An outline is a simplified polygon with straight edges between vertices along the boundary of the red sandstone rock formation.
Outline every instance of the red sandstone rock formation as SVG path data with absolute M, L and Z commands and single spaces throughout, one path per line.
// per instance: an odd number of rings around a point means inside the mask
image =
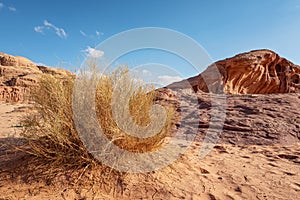
M 52 68 L 43 66 L 38 66 L 31 61 L 26 58 L 18 56 L 14 56 L 2 53 L 0 53 L 0 100 L 5 101 L 10 101 L 17 102 L 24 101 L 28 100 L 30 89 L 35 86 L 36 86 L 40 75 L 45 74 L 50 74 L 54 76 L 62 78 L 71 74 L 71 73 L 65 70 Z
M 172 88 L 186 88 L 192 86 L 194 90 L 200 90 L 204 92 L 210 92 L 218 93 L 219 88 L 222 88 L 223 92 L 227 94 L 260 94 L 283 93 L 291 93 L 300 92 L 300 66 L 296 65 L 272 51 L 268 50 L 256 50 L 250 52 L 244 53 L 234 56 L 234 57 L 219 61 L 210 66 L 202 73 L 197 76 L 187 79 L 190 85 L 183 81 L 171 84 L 167 87 Z M 215 74 L 216 66 L 221 75 Z M 204 82 L 203 77 L 206 77 Z
M 202 141 L 206 135 L 207 131 L 209 127 L 218 127 L 222 126 L 222 129 L 218 143 L 246 144 L 258 144 L 262 145 L 277 144 L 291 144 L 300 141 L 300 124 L 299 107 L 300 97 L 298 93 L 300 92 L 300 67 L 275 53 L 269 50 L 258 50 L 237 55 L 231 58 L 219 61 L 210 66 L 202 73 L 186 80 L 174 83 L 164 88 L 158 89 L 157 103 L 164 105 L 173 105 L 176 111 L 173 120 L 174 125 L 172 130 L 175 132 L 179 129 L 189 138 L 191 134 L 196 134 L 196 140 Z M 212 111 L 212 99 L 222 98 L 225 96 L 215 93 L 226 93 L 226 103 L 219 105 L 226 108 L 226 117 L 224 122 L 216 120 L 211 121 Z M 213 131 L 217 131 L 217 128 L 212 128 Z M 193 90 L 198 92 L 193 94 Z

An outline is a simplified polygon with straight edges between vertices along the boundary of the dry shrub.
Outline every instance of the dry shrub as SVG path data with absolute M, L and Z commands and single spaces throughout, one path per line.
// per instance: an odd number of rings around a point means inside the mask
M 72 94 L 74 82 L 74 79 L 70 77 L 66 77 L 65 79 L 58 79 L 50 75 L 43 75 L 40 80 L 39 85 L 32 93 L 32 99 L 35 103 L 34 112 L 26 117 L 24 120 L 25 127 L 22 134 L 27 140 L 30 147 L 27 151 L 31 154 L 44 159 L 50 162 L 54 165 L 60 166 L 61 165 L 65 166 L 67 165 L 79 167 L 94 162 L 88 151 L 83 145 L 76 131 L 72 117 Z
M 88 151 L 83 144 L 76 130 L 74 123 L 72 109 L 72 97 L 73 87 L 75 82 L 74 77 L 67 77 L 64 79 L 57 79 L 50 75 L 45 75 L 41 78 L 39 87 L 34 91 L 32 96 L 35 103 L 35 112 L 28 116 L 24 119 L 25 127 L 23 135 L 27 140 L 30 147 L 27 151 L 31 154 L 50 162 L 52 166 L 66 166 L 78 168 L 85 166 L 94 166 L 99 164 Z M 150 88 L 144 88 L 128 75 L 128 69 L 118 69 L 111 74 L 99 76 L 96 93 L 96 111 L 97 117 L 105 135 L 118 146 L 129 151 L 138 152 L 150 151 L 160 147 L 164 138 L 168 135 L 170 129 L 173 112 L 172 108 L 167 108 L 167 118 L 163 129 L 153 137 L 143 139 L 135 137 L 129 135 L 119 128 L 113 118 L 111 104 L 113 91 L 117 84 L 122 84 L 122 86 L 135 90 L 129 102 L 130 114 L 134 122 L 140 126 L 145 126 L 150 123 L 149 111 L 153 103 L 156 94 L 154 90 L 148 92 Z M 120 82 L 121 77 L 126 77 L 126 82 Z M 93 75 L 98 74 L 94 70 Z
M 167 108 L 166 122 L 162 130 L 151 137 L 141 138 L 132 136 L 122 130 L 117 124 L 112 114 L 112 110 L 111 103 L 114 90 L 119 83 L 122 87 L 126 87 L 127 90 L 134 90 L 133 94 L 130 98 L 129 103 L 129 108 L 130 116 L 137 126 L 145 127 L 151 123 L 150 114 L 149 112 L 152 106 L 156 96 L 156 92 L 152 86 L 144 87 L 137 81 L 128 75 L 128 70 L 126 69 L 118 69 L 108 76 L 101 76 L 97 86 L 96 99 L 96 110 L 97 116 L 105 135 L 118 146 L 123 149 L 134 152 L 145 152 L 154 150 L 158 148 L 162 145 L 163 140 L 169 133 L 171 125 L 171 120 L 174 111 L 171 107 Z M 123 115 L 121 107 L 127 103 L 123 96 L 115 96 L 118 101 L 116 107 L 119 112 L 118 115 Z M 124 117 L 125 116 L 120 116 L 120 118 Z M 123 123 L 125 123 L 124 119 Z

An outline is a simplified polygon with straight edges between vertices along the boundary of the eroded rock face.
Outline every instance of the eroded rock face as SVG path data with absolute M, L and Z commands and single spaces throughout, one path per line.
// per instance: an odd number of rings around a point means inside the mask
M 36 66 L 33 62 L 26 58 L 19 56 L 14 56 L 6 54 L 0 52 L 0 65 L 5 66 L 19 66 L 34 67 Z
M 268 50 L 258 50 L 245 53 L 243 53 L 227 59 L 219 61 L 208 67 L 204 72 L 197 76 L 187 79 L 191 86 L 188 86 L 182 82 L 178 82 L 170 85 L 169 88 L 183 88 L 192 87 L 195 91 L 200 90 L 204 92 L 209 92 L 218 93 L 223 92 L 227 94 L 260 94 L 283 93 L 291 93 L 300 92 L 300 66 L 296 65 L 272 51 Z M 218 69 L 220 73 L 219 74 L 214 71 Z
M 200 92 L 195 93 L 190 89 L 184 89 L 172 90 L 165 88 L 157 89 L 158 94 L 156 102 L 162 105 L 167 106 L 173 105 L 175 109 L 171 134 L 174 135 L 179 133 L 183 133 L 180 137 L 188 140 L 190 139 L 203 142 L 204 138 L 208 139 L 210 136 L 213 140 L 214 135 L 208 136 L 209 127 L 211 133 L 220 136 L 215 143 L 220 143 L 240 145 L 270 145 L 277 144 L 288 145 L 296 143 L 300 141 L 300 107 L 298 106 L 300 102 L 300 97 L 298 93 L 275 94 L 252 94 L 236 95 L 232 94 L 226 95 L 226 102 L 222 106 L 226 108 L 224 121 L 216 120 L 212 120 L 212 99 L 223 98 L 224 95 Z
M 42 74 L 50 74 L 56 77 L 61 78 L 66 76 L 70 76 L 71 74 L 70 72 L 65 70 L 52 68 L 44 66 L 38 66 L 28 59 L 23 57 L 18 56 L 14 56 L 2 53 L 0 53 L 0 101 L 9 101 L 16 102 L 27 101 L 29 97 L 30 89 L 36 86 L 38 82 L 39 78 Z
M 179 129 L 189 138 L 191 134 L 196 134 L 196 140 L 201 141 L 205 138 L 209 127 L 216 135 L 221 134 L 217 142 L 218 143 L 245 144 L 249 145 L 256 144 L 262 145 L 279 144 L 292 144 L 300 141 L 300 109 L 299 105 L 300 101 L 300 67 L 296 65 L 275 53 L 269 50 L 259 50 L 237 55 L 233 57 L 217 62 L 210 66 L 202 73 L 186 80 L 174 83 L 164 88 L 158 89 L 157 103 L 164 105 L 173 105 L 176 111 L 173 120 L 173 128 L 172 130 L 175 134 Z M 225 105 L 217 105 L 226 108 L 226 116 L 224 121 L 211 120 L 212 114 L 212 99 L 225 98 L 227 99 Z M 183 103 L 178 103 L 183 96 L 184 95 Z M 195 98 L 197 99 L 197 104 L 192 104 Z M 221 126 L 221 133 L 216 129 Z

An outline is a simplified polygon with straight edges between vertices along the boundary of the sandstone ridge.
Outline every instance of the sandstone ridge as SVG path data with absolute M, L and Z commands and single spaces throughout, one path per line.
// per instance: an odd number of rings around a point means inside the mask
M 186 88 L 191 87 L 196 91 L 200 90 L 204 92 L 209 92 L 218 93 L 223 92 L 226 94 L 261 94 L 284 93 L 295 93 L 300 92 L 300 67 L 296 65 L 284 58 L 279 56 L 278 54 L 270 50 L 255 50 L 245 53 L 239 54 L 231 58 L 219 61 L 211 65 L 203 72 L 197 76 L 188 79 L 184 81 L 176 82 L 166 87 L 171 88 Z M 216 73 L 216 68 L 220 73 Z
M 56 77 L 62 78 L 66 76 L 71 75 L 71 73 L 67 71 L 62 69 L 58 69 L 44 66 L 38 66 L 34 63 L 28 59 L 20 56 L 14 56 L 3 53 L 0 52 L 0 100 L 10 102 L 20 102 L 28 100 L 30 91 L 32 87 L 36 86 L 39 79 L 40 75 L 45 74 L 50 74 Z

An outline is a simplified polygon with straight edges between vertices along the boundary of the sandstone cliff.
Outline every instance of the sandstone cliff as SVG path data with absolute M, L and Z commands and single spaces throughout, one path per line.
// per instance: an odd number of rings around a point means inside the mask
M 176 109 L 174 120 L 174 132 L 180 129 L 188 139 L 191 135 L 196 134 L 196 140 L 202 141 L 206 135 L 207 131 L 209 127 L 218 127 L 222 126 L 221 133 L 217 133 L 217 128 L 212 128 L 216 135 L 220 134 L 219 143 L 268 145 L 273 144 L 292 144 L 300 141 L 300 111 L 299 107 L 300 99 L 300 67 L 275 53 L 269 50 L 258 50 L 244 53 L 219 61 L 210 66 L 203 72 L 197 76 L 178 82 L 171 84 L 167 87 L 158 89 L 159 94 L 157 98 L 158 103 L 165 105 L 173 104 Z M 226 109 L 225 113 L 226 115 L 224 122 L 211 120 L 212 114 L 212 99 L 225 98 L 219 93 L 226 93 L 225 97 L 226 101 L 220 106 Z M 215 73 L 217 69 L 220 73 Z M 193 94 L 193 90 L 198 92 Z
M 271 50 L 256 50 L 250 52 L 239 54 L 231 58 L 219 61 L 211 65 L 203 72 L 197 76 L 187 79 L 190 85 L 186 84 L 185 81 L 174 83 L 168 86 L 170 88 L 186 88 L 192 86 L 195 91 L 200 90 L 204 92 L 209 92 L 207 85 L 211 86 L 209 91 L 213 92 L 218 91 L 218 89 L 222 88 L 223 92 L 227 94 L 260 94 L 283 93 L 295 93 L 300 92 L 300 67 L 294 64 L 286 59 L 281 57 Z M 216 75 L 215 71 L 216 66 L 220 73 L 220 76 Z M 204 82 L 203 77 L 206 77 Z
M 0 100 L 3 101 L 16 102 L 27 101 L 29 96 L 30 91 L 32 87 L 36 86 L 40 75 L 45 74 L 50 74 L 54 76 L 63 78 L 65 76 L 71 75 L 71 73 L 65 70 L 52 68 L 44 66 L 38 66 L 34 63 L 26 58 L 18 56 L 14 56 L 2 53 L 0 53 Z

